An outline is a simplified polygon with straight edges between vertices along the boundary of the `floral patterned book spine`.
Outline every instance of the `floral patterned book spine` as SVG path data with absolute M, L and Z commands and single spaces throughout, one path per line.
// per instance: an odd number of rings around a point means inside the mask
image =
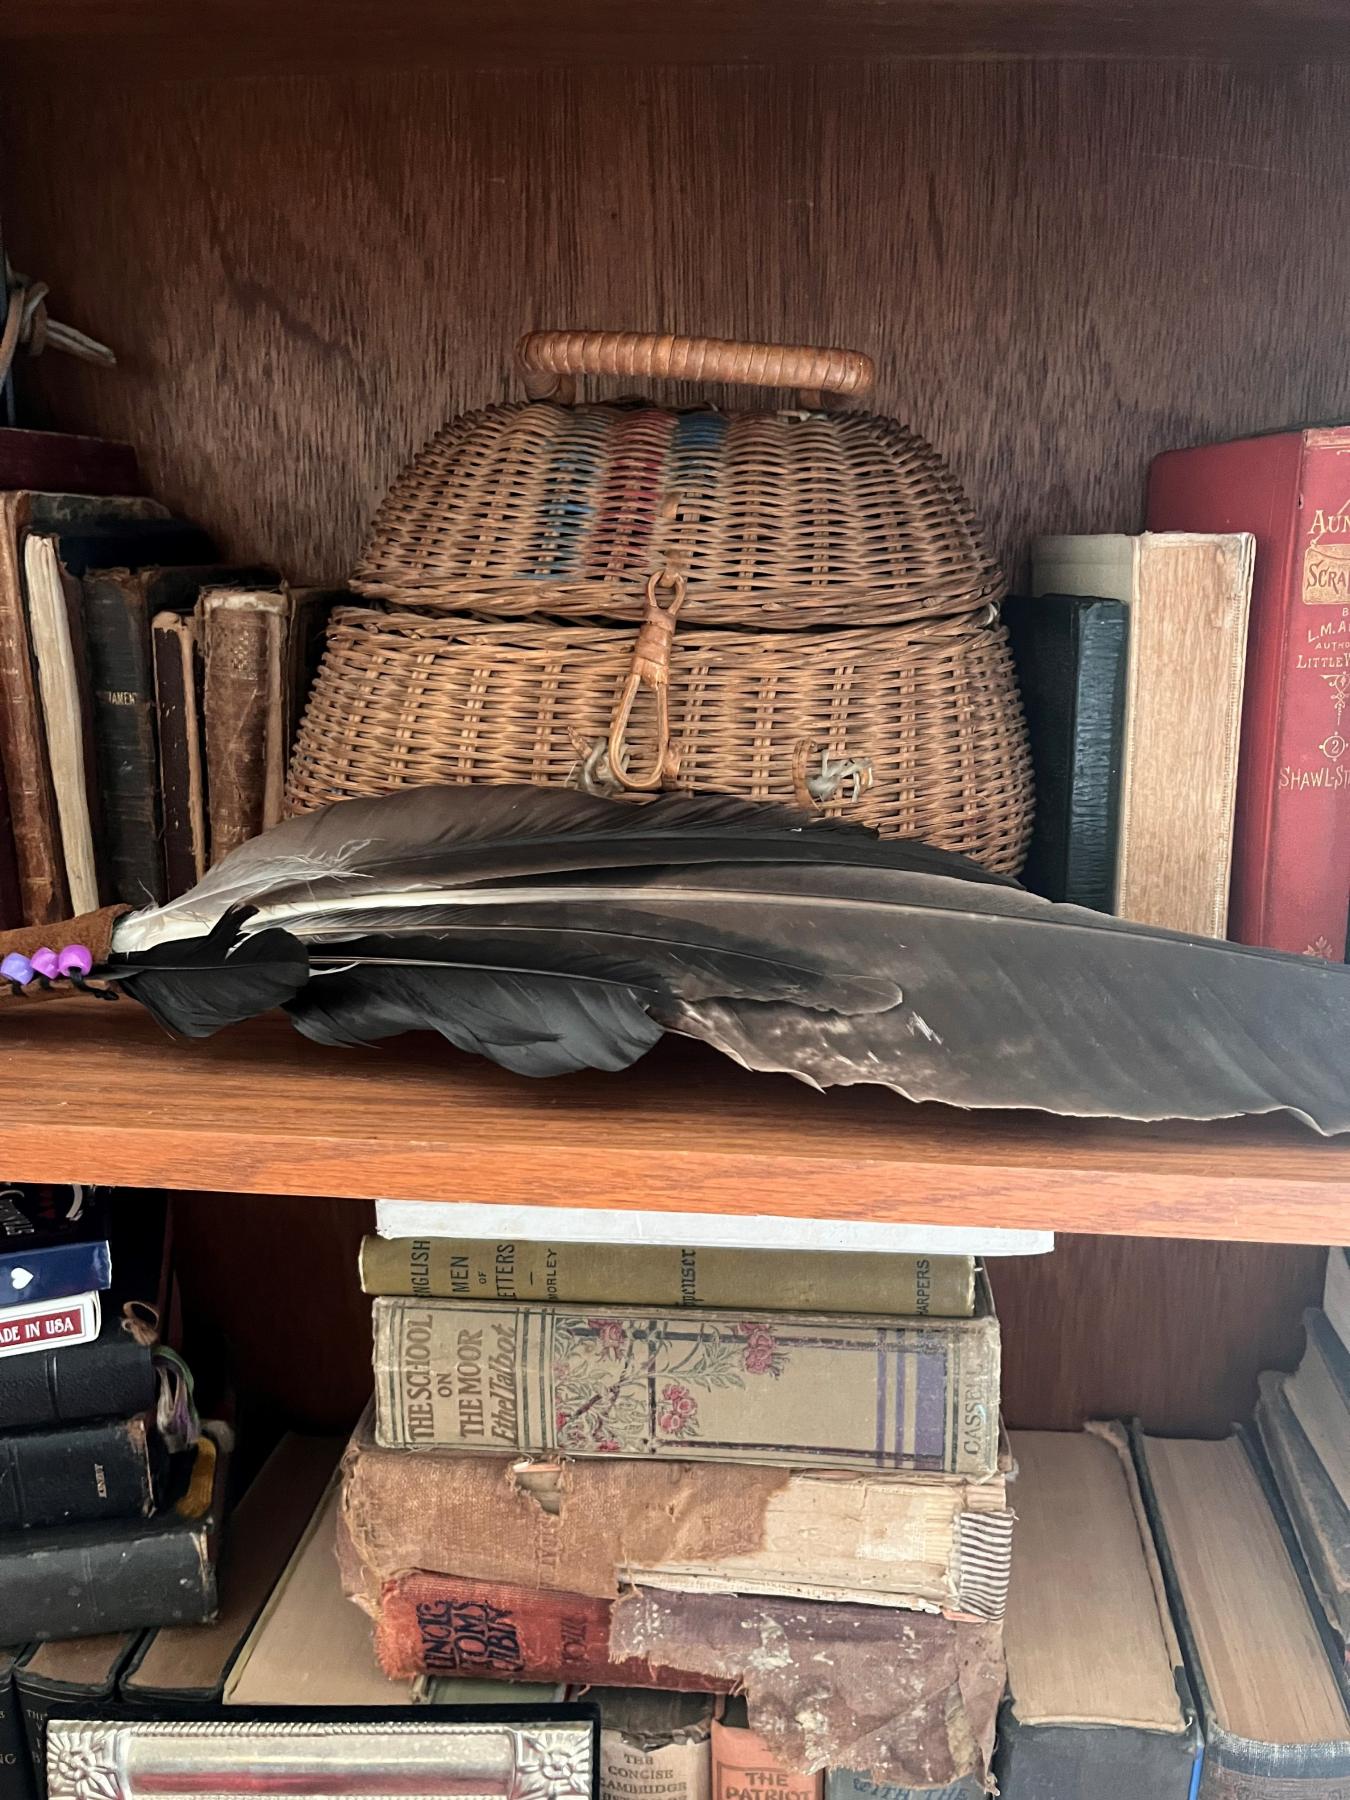
M 999 1335 L 986 1287 L 981 1281 L 975 1318 L 947 1321 L 622 1307 L 583 1311 L 550 1305 L 380 1299 L 375 1302 L 376 1438 L 383 1447 L 630 1457 L 991 1474 L 998 1463 Z

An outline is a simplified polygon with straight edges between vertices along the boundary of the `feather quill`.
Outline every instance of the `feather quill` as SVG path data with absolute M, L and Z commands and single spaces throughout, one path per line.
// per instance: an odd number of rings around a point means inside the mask
M 731 800 L 668 798 L 638 809 L 561 789 L 419 789 L 384 800 L 346 803 L 277 828 L 226 859 L 191 895 L 119 922 L 111 971 L 168 1023 L 193 1033 L 274 1003 L 286 1005 L 300 1031 L 329 1043 L 355 1043 L 422 1028 L 527 1075 L 628 1066 L 667 1030 L 701 1038 L 749 1068 L 787 1072 L 818 1086 L 878 1082 L 914 1099 L 1141 1119 L 1204 1118 L 1287 1109 L 1325 1133 L 1350 1130 L 1350 1066 L 1343 1049 L 1350 1020 L 1350 970 L 1167 932 L 1040 900 L 950 854 Z M 211 963 L 223 991 L 209 997 Z

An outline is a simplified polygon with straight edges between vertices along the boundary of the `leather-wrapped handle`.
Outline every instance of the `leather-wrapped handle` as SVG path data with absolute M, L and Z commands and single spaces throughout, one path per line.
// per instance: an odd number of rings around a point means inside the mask
M 569 405 L 574 400 L 578 375 L 602 375 L 798 389 L 809 406 L 820 407 L 826 394 L 859 399 L 871 391 L 875 373 L 872 360 L 863 353 L 845 349 L 759 344 L 709 338 L 626 332 L 540 331 L 524 335 L 516 349 L 527 392 L 532 399 L 555 399 Z

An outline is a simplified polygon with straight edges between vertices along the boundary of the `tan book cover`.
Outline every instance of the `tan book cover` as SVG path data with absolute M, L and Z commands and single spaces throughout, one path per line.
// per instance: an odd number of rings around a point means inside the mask
M 1226 931 L 1237 782 L 1239 739 L 1255 540 L 1251 535 L 1172 532 L 1041 538 L 1034 547 L 1033 591 L 1118 599 L 1129 606 L 1129 642 L 1115 911 L 1124 918 L 1203 936 L 1223 937 Z
M 703 1248 L 668 1245 L 556 1243 L 421 1237 L 393 1239 L 367 1235 L 359 1252 L 363 1291 L 374 1295 L 599 1304 L 613 1302 L 660 1307 L 735 1307 L 750 1300 L 760 1310 L 969 1318 L 974 1312 L 974 1257 Z
M 374 1301 L 376 1438 L 385 1447 L 447 1448 L 478 1452 L 672 1458 L 878 1470 L 927 1470 L 986 1476 L 998 1468 L 999 1334 L 986 1284 L 981 1280 L 976 1316 L 965 1321 L 610 1306 L 592 1312 L 542 1304 L 379 1298 Z
M 1006 1604 L 1013 1526 L 1002 1468 L 991 1477 L 827 1473 L 711 1463 L 596 1459 L 529 1462 L 430 1450 L 413 1456 L 376 1445 L 368 1416 L 357 1429 L 345 1457 L 339 1549 L 350 1590 L 373 1600 L 382 1584 L 407 1568 L 449 1571 L 477 1580 L 521 1587 L 544 1585 L 611 1599 L 630 1586 L 686 1591 L 776 1595 L 943 1612 L 954 1617 L 999 1619 Z
M 711 1776 L 711 1739 L 714 1705 L 712 1696 L 614 1688 L 590 1689 L 584 1697 L 600 1707 L 600 1800 L 709 1800 Z
M 290 600 L 284 591 L 215 589 L 204 592 L 198 605 L 205 667 L 203 707 L 212 865 L 282 817 L 284 802 L 287 646 Z

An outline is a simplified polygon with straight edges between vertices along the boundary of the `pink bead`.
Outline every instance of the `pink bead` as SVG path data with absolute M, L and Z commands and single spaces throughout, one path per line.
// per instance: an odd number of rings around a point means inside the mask
M 64 947 L 59 953 L 57 960 L 59 974 L 63 977 L 81 977 L 89 974 L 93 966 L 93 958 L 89 949 L 81 944 L 73 944 Z
M 34 951 L 30 959 L 35 974 L 49 979 L 59 975 L 59 964 L 56 952 L 46 946 Z

